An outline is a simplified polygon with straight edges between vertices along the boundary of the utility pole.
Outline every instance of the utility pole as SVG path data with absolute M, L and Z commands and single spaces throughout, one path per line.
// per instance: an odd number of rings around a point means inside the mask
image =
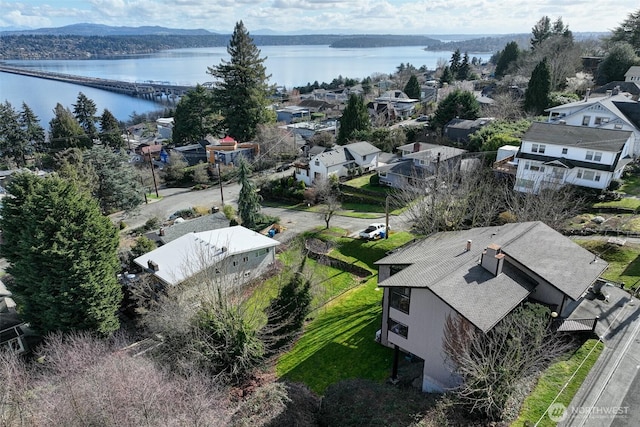
M 388 239 L 389 233 L 389 195 L 387 195 L 385 201 L 385 215 L 386 219 L 385 228 L 385 240 Z
M 221 207 L 224 207 L 224 202 L 223 187 L 221 174 L 220 169 L 220 164 L 218 161 L 217 165 L 219 182 L 221 197 Z
M 154 167 L 152 160 L 151 152 L 150 149 L 148 153 L 147 153 L 149 157 L 149 162 L 152 174 L 154 185 L 156 196 L 158 199 L 159 197 L 158 186 L 157 184 Z

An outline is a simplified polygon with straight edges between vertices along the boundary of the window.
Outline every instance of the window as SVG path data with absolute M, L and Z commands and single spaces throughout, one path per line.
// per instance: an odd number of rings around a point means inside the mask
M 391 265 L 390 268 L 390 274 L 391 276 L 401 271 L 408 266 L 406 265 Z
M 246 263 L 247 261 L 248 263 L 249 258 L 250 257 L 246 256 L 242 258 L 242 261 Z
M 552 168 L 551 178 L 558 180 L 562 180 L 564 177 L 564 170 L 561 168 Z
M 364 155 L 362 159 L 364 160 L 362 161 L 366 161 L 367 157 L 367 155 Z
M 233 261 L 233 266 L 237 266 L 238 262 L 237 261 Z
M 517 188 L 530 189 L 534 188 L 534 180 L 525 179 L 521 178 L 518 178 L 515 185 Z
M 269 252 L 269 248 L 263 248 L 265 249 L 261 249 L 255 252 L 257 258 L 258 257 L 265 255 Z
M 391 288 L 390 303 L 390 307 L 394 308 L 407 314 L 409 314 L 410 300 L 411 288 L 405 287 L 398 288 Z
M 319 160 L 315 160 L 315 164 L 316 166 L 320 166 L 320 164 Z
M 562 154 L 565 155 L 568 153 L 568 149 L 566 148 L 562 148 Z
M 540 163 L 527 161 L 525 164 L 524 168 L 525 170 L 529 170 L 535 172 L 544 172 L 545 168 Z
M 388 330 L 392 332 L 405 338 L 407 338 L 408 334 L 408 326 L 405 325 L 390 318 L 388 320 Z
M 541 153 L 539 154 L 545 153 L 546 146 L 543 144 L 532 144 L 532 152 L 535 153 Z
M 379 177 L 385 177 L 387 176 L 387 172 L 385 171 L 379 171 L 378 173 Z
M 622 124 L 615 124 L 614 127 L 616 129 L 622 129 Z
M 609 118 L 607 117 L 596 117 L 594 123 L 595 125 L 599 125 L 608 123 L 609 122 Z
M 585 170 L 579 169 L 577 172 L 577 178 L 587 180 L 599 182 L 601 178 L 601 174 L 602 173 L 589 170 Z
M 583 116 L 582 125 L 584 126 L 588 126 L 590 122 L 590 116 Z
M 602 158 L 602 152 L 599 152 L 587 151 L 585 158 L 587 160 L 599 162 Z

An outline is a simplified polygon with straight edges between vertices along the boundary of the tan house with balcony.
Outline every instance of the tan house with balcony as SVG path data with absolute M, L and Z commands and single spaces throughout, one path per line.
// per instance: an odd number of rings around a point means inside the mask
M 518 306 L 528 300 L 548 305 L 557 314 L 563 330 L 594 330 L 597 319 L 574 319 L 572 313 L 583 301 L 589 289 L 608 266 L 606 262 L 541 222 L 526 222 L 452 232 L 441 232 L 399 248 L 377 262 L 379 270 L 379 287 L 383 288 L 383 310 L 380 343 L 395 348 L 397 354 L 400 350 L 414 355 L 424 360 L 422 390 L 428 392 L 441 392 L 457 385 L 459 380 L 447 360 L 443 347 L 446 320 L 449 316 L 458 317 L 480 332 L 486 333 Z

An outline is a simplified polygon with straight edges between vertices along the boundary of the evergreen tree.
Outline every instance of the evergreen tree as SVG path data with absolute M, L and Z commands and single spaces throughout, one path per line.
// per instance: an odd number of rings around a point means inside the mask
M 250 180 L 251 169 L 249 164 L 243 156 L 237 158 L 238 176 L 238 180 L 241 186 L 238 198 L 238 213 L 244 227 L 251 229 L 255 228 L 260 219 L 260 196 L 257 191 L 256 185 Z
M 358 131 L 368 131 L 371 127 L 369 115 L 367 108 L 362 97 L 352 93 L 349 98 L 348 103 L 343 112 L 343 114 L 339 121 L 340 125 L 336 142 L 340 145 L 345 145 L 352 139 L 354 134 Z
M 39 118 L 27 104 L 23 102 L 20 114 L 19 121 L 21 127 L 26 134 L 26 138 L 29 142 L 29 148 L 27 151 L 30 155 L 34 152 L 40 153 L 44 152 L 45 136 L 45 131 L 40 124 Z
M 551 22 L 549 16 L 543 16 L 535 25 L 532 29 L 532 37 L 530 41 L 532 50 L 538 46 L 545 40 L 551 36 Z
M 460 80 L 462 81 L 466 80 L 470 77 L 471 71 L 471 69 L 469 61 L 469 57 L 467 52 L 465 52 L 463 58 L 463 59 L 458 68 L 456 75 L 456 80 Z
M 480 111 L 480 106 L 473 93 L 456 89 L 440 102 L 436 111 L 432 122 L 436 128 L 443 128 L 446 123 L 457 117 L 463 119 L 475 119 L 479 117 Z
M 107 214 L 122 210 L 129 211 L 139 206 L 143 200 L 143 192 L 137 170 L 128 162 L 128 158 L 124 151 L 115 151 L 107 147 L 96 146 L 84 152 L 84 161 L 90 165 L 90 170 L 95 172 L 96 179 L 93 195 L 99 202 L 102 213 Z
M 613 30 L 609 41 L 614 42 L 625 42 L 631 45 L 634 49 L 636 53 L 640 55 L 640 8 L 635 12 L 629 13 L 628 17 L 617 27 Z
M 456 76 L 460 67 L 461 63 L 461 53 L 459 49 L 456 49 L 453 53 L 451 58 L 450 65 L 450 69 L 452 73 L 453 76 Z
M 598 67 L 596 83 L 602 85 L 614 81 L 625 81 L 625 74 L 631 66 L 640 64 L 640 58 L 636 55 L 633 47 L 629 44 L 625 42 L 617 42 L 612 45 L 604 58 Z
M 445 66 L 443 70 L 442 74 L 440 78 L 440 83 L 443 84 L 447 83 L 448 84 L 452 83 L 454 80 L 454 76 L 449 66 Z
M 125 147 L 125 142 L 118 121 L 108 109 L 104 109 L 100 119 L 100 131 L 99 138 L 104 145 L 112 149 L 117 150 L 121 149 Z
M 58 103 L 54 110 L 55 117 L 49 122 L 50 130 L 50 145 L 53 150 L 57 150 L 76 147 L 79 148 L 88 148 L 91 142 L 69 109 Z
M 86 135 L 90 140 L 89 146 L 94 139 L 98 137 L 98 134 L 96 126 L 97 116 L 96 118 L 97 108 L 95 102 L 81 92 L 79 92 L 77 99 L 76 104 L 73 104 L 74 108 L 73 112 L 76 119 L 84 131 Z
M 267 110 L 268 101 L 267 96 L 269 90 L 268 81 L 269 77 L 266 73 L 265 58 L 260 57 L 260 53 L 241 20 L 235 26 L 227 51 L 230 56 L 230 61 L 222 61 L 220 65 L 208 68 L 208 73 L 218 80 L 212 92 L 214 104 L 221 112 L 229 135 L 240 141 L 249 141 L 253 139 L 258 125 L 274 120 L 273 113 Z
M 119 263 L 117 255 L 118 233 L 109 219 L 101 215 L 97 203 L 87 195 L 76 188 L 74 184 L 55 176 L 41 178 L 29 173 L 16 175 L 7 188 L 11 197 L 6 197 L 0 211 L 0 226 L 3 231 L 3 241 L 0 252 L 9 262 L 8 272 L 13 276 L 9 285 L 23 317 L 36 330 L 43 334 L 53 331 L 90 330 L 105 334 L 115 331 L 120 327 L 116 314 L 122 297 L 121 289 L 115 276 Z
M 549 99 L 551 88 L 551 75 L 546 58 L 545 58 L 534 68 L 525 94 L 524 109 L 536 115 L 542 114 L 542 113 L 549 105 Z
M 8 160 L 13 161 L 19 166 L 25 166 L 25 152 L 28 142 L 26 135 L 20 125 L 19 114 L 7 100 L 5 103 L 0 105 L 0 155 Z
M 405 94 L 411 98 L 416 99 L 420 99 L 420 85 L 416 76 L 412 74 L 404 88 Z
M 201 85 L 197 85 L 195 89 L 188 91 L 186 95 L 181 98 L 176 108 L 174 116 L 174 125 L 172 133 L 172 140 L 176 146 L 188 145 L 198 143 L 202 140 L 209 134 L 217 134 L 218 120 L 213 111 L 213 100 L 209 91 Z
M 509 69 L 509 67 L 517 62 L 520 53 L 518 45 L 515 41 L 512 41 L 507 44 L 500 54 L 496 65 L 495 74 L 494 72 L 496 78 L 502 78 L 506 74 Z

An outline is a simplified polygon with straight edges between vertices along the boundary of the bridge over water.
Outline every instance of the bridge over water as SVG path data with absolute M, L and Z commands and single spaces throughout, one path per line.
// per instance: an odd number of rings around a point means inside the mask
M 194 86 L 189 86 L 173 85 L 167 82 L 156 82 L 152 81 L 140 83 L 138 82 L 128 82 L 106 79 L 80 76 L 51 72 L 27 69 L 0 64 L 0 72 L 3 72 L 58 81 L 95 88 L 127 95 L 155 100 L 164 96 L 168 99 L 174 99 L 185 94 L 188 91 L 194 88 Z

